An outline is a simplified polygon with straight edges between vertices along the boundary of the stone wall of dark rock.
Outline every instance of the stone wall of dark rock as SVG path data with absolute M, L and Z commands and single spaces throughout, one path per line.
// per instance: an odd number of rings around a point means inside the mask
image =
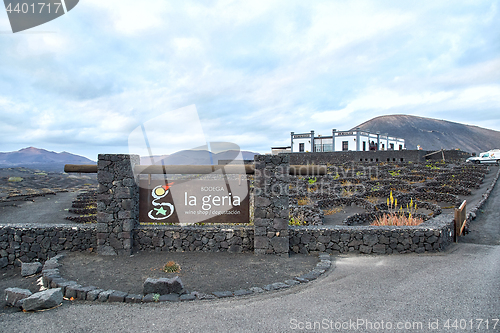
M 406 253 L 413 252 L 417 253 L 441 251 L 445 249 L 447 245 L 453 242 L 453 215 L 439 216 L 436 221 L 428 222 L 416 227 L 386 227 L 364 226 L 353 227 L 345 226 L 304 226 L 290 227 L 290 252 L 306 254 L 312 252 L 343 253 L 351 252 L 368 254 L 372 253 L 379 254 Z
M 134 166 L 139 164 L 140 160 L 138 155 L 116 154 L 98 154 L 98 171 L 97 214 L 98 248 L 110 247 L 119 253 L 130 254 L 132 249 L 133 242 L 132 235 L 132 231 L 138 224 L 139 204 L 139 188 L 135 180 L 133 170 Z
M 91 251 L 97 247 L 96 229 L 92 226 L 81 225 L 75 226 L 59 226 L 49 225 L 45 226 L 35 225 L 0 225 L 0 269 L 9 265 L 19 265 L 23 262 L 43 261 L 54 256 L 58 253 L 64 251 Z
M 253 252 L 254 248 L 254 233 L 253 226 L 233 226 L 221 225 L 218 226 L 141 226 L 134 230 L 134 250 L 145 251 L 161 251 L 178 252 L 191 251 L 214 252 L 231 252 L 235 253 L 248 252 Z
M 255 155 L 255 165 L 254 186 L 255 192 L 254 224 L 255 228 L 254 239 L 254 252 L 257 254 L 267 254 L 288 255 L 289 249 L 289 237 L 288 233 L 289 213 L 289 173 L 290 165 L 288 156 Z

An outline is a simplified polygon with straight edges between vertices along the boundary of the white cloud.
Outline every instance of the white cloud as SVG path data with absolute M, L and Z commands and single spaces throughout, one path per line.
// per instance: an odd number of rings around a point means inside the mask
M 257 149 L 271 146 L 273 142 L 287 142 L 290 131 L 308 131 L 313 129 L 327 133 L 333 128 L 346 129 L 374 116 L 389 113 L 409 113 L 432 117 L 447 115 L 474 124 L 474 111 L 480 110 L 498 120 L 500 67 L 497 45 L 498 12 L 489 1 L 447 4 L 432 2 L 413 4 L 360 1 L 319 1 L 312 3 L 281 1 L 218 1 L 203 3 L 190 1 L 174 3 L 157 0 L 138 2 L 129 0 L 89 1 L 81 2 L 70 14 L 51 23 L 57 33 L 51 34 L 0 35 L 0 56 L 4 65 L 0 71 L 0 108 L 6 140 L 24 141 L 20 128 L 31 129 L 40 145 L 51 140 L 89 147 L 123 146 L 130 131 L 141 123 L 166 111 L 196 103 L 206 135 Z
M 163 17 L 172 9 L 167 1 L 151 0 L 139 2 L 131 0 L 110 0 L 106 1 L 94 0 L 89 0 L 84 3 L 80 3 L 80 5 L 86 5 L 96 7 L 95 10 L 101 11 L 105 10 L 116 32 L 120 34 L 133 35 L 157 28 L 163 25 Z

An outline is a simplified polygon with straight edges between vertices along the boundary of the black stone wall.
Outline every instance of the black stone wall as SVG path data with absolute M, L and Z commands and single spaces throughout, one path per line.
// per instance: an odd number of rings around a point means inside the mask
M 117 253 L 131 254 L 133 243 L 133 235 L 132 231 L 138 226 L 139 206 L 139 188 L 135 180 L 133 170 L 134 166 L 140 164 L 140 159 L 138 155 L 115 154 L 98 154 L 98 172 L 97 217 L 97 233 L 99 251 L 109 251 L 112 247 Z
M 285 155 L 281 156 L 257 155 L 255 159 L 254 191 L 255 195 L 254 222 L 255 229 L 254 240 L 254 252 L 257 254 L 267 254 L 288 255 L 289 241 L 288 225 L 289 217 L 289 195 L 288 191 L 289 183 L 289 157 Z
M 279 154 L 290 156 L 290 165 L 322 164 L 325 165 L 329 163 L 331 164 L 353 162 L 426 162 L 426 157 L 425 156 L 433 151 L 413 150 L 404 150 L 398 151 L 362 151 L 334 152 L 302 153 L 293 153 Z M 446 161 L 453 160 L 463 160 L 472 155 L 466 152 L 453 150 L 446 150 L 444 153 Z M 440 153 L 428 157 L 428 159 L 437 160 L 442 160 L 442 154 Z
M 63 251 L 91 251 L 96 248 L 97 244 L 96 231 L 94 227 L 89 225 L 68 226 L 40 225 L 31 225 L 27 224 L 22 226 L 16 225 L 0 225 L 0 269 L 10 265 L 20 265 L 21 262 L 44 261 Z

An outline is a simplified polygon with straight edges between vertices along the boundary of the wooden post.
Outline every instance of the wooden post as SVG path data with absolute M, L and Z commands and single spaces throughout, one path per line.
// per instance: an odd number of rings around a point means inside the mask
M 463 229 L 465 228 L 466 216 L 466 200 L 464 200 L 458 209 L 455 209 L 455 242 L 459 241 L 458 240 L 458 237 L 462 235 Z

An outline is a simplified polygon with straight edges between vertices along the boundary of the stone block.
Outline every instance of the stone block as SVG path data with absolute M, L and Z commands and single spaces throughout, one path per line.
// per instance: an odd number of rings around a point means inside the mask
M 234 291 L 234 296 L 241 296 L 248 295 L 254 293 L 251 290 L 241 289 L 239 290 Z
M 375 234 L 368 234 L 363 236 L 363 243 L 368 246 L 371 247 L 378 243 L 378 236 Z
M 255 207 L 269 207 L 267 206 L 271 205 L 271 200 L 265 197 L 256 197 L 255 200 Z
M 82 286 L 78 284 L 73 284 L 75 285 L 69 285 L 65 288 L 65 292 L 64 296 L 67 298 L 72 298 L 76 299 L 77 297 L 77 290 L 80 288 L 82 288 Z
M 114 176 L 113 173 L 107 171 L 101 170 L 99 170 L 98 173 L 97 178 L 99 183 L 110 183 L 114 180 Z
M 377 244 L 373 246 L 373 252 L 377 254 L 385 254 L 386 252 L 386 246 L 383 244 Z
M 296 280 L 286 280 L 284 281 L 287 285 L 292 286 L 299 284 L 300 284 L 300 282 Z
M 234 244 L 230 246 L 229 245 L 228 252 L 233 253 L 241 253 L 242 251 L 242 247 L 239 245 Z
M 102 223 L 106 224 L 110 223 L 114 221 L 113 214 L 106 213 L 102 212 L 97 212 L 96 216 L 97 220 L 98 223 Z
M 180 278 L 177 276 L 171 279 L 165 278 L 161 278 L 157 279 L 147 278 L 143 286 L 143 294 L 147 295 L 151 293 L 154 294 L 158 294 L 163 295 L 172 293 L 176 293 L 180 294 L 184 288 L 183 284 Z
M 106 245 L 101 245 L 103 246 L 98 246 L 97 251 L 99 255 L 103 255 L 108 256 L 113 255 L 117 255 L 116 251 L 110 246 Z
M 155 294 L 148 294 L 143 297 L 142 302 L 147 303 L 155 302 L 154 295 Z
M 50 281 L 50 288 L 56 288 L 60 287 L 60 284 L 67 282 L 67 280 L 63 278 L 55 278 Z M 63 292 L 64 295 L 64 288 L 61 288 Z
M 175 294 L 165 294 L 160 296 L 158 301 L 161 302 L 175 302 L 179 301 L 179 295 Z
M 230 291 L 216 291 L 212 293 L 212 294 L 218 298 L 232 297 L 234 296 L 232 292 Z
M 356 239 L 348 243 L 348 246 L 351 247 L 357 247 L 363 244 L 363 241 L 362 240 L 358 240 Z
M 8 259 L 7 257 L 4 257 L 0 258 L 0 268 L 3 268 L 7 266 L 8 264 Z
M 24 277 L 33 275 L 41 272 L 42 270 L 43 265 L 39 262 L 35 262 L 31 263 L 22 263 L 21 266 L 21 275 Z
M 121 199 L 129 199 L 132 197 L 130 188 L 126 187 L 122 187 L 117 189 L 115 194 L 116 198 Z
M 287 284 L 282 282 L 277 282 L 272 284 L 271 283 L 272 289 L 272 290 L 276 290 L 288 288 L 291 286 Z
M 75 298 L 82 300 L 86 300 L 87 298 L 87 293 L 93 290 L 99 289 L 97 287 L 91 286 L 85 286 L 87 287 L 83 287 L 76 289 L 76 291 L 77 297 Z
M 108 302 L 124 302 L 126 297 L 128 294 L 125 292 L 117 291 L 113 291 L 108 297 Z
M 438 239 L 438 237 L 437 237 L 433 235 L 434 236 L 429 237 L 427 240 L 427 242 L 433 244 L 431 243 L 435 243 Z
M 181 295 L 179 298 L 180 301 L 191 301 L 196 300 L 196 296 L 193 294 L 183 294 L 185 295 Z
M 22 306 L 24 310 L 29 311 L 36 311 L 40 310 L 49 309 L 57 306 L 62 303 L 63 299 L 63 295 L 60 288 L 56 288 L 54 289 L 50 289 L 46 290 L 33 294 L 27 298 L 24 299 Z
M 372 248 L 371 246 L 361 245 L 359 247 L 359 251 L 362 253 L 368 254 L 372 252 Z
M 97 300 L 100 293 L 104 291 L 105 290 L 99 289 L 95 289 L 87 292 L 86 300 L 91 301 L 95 301 Z
M 254 223 L 255 226 L 258 227 L 269 227 L 271 224 L 271 220 L 262 218 L 255 218 Z
M 288 222 L 286 219 L 278 218 L 274 218 L 273 223 L 273 225 L 274 229 L 279 230 L 283 230 L 288 228 Z
M 269 245 L 269 239 L 266 237 L 268 236 L 255 236 L 254 239 L 254 248 L 257 249 L 267 249 Z
M 5 290 L 5 297 L 6 305 L 8 306 L 17 307 L 21 307 L 24 300 L 28 297 L 32 295 L 31 291 L 27 289 L 15 288 L 8 288 L 6 289 Z
M 115 291 L 113 290 L 109 290 L 99 293 L 99 295 L 97 299 L 101 302 L 105 302 L 108 301 L 109 295 Z
M 125 297 L 125 303 L 141 303 L 142 301 L 143 296 L 141 295 L 130 294 Z
M 274 251 L 277 253 L 288 253 L 289 249 L 289 241 L 288 237 L 274 237 L 270 241 Z

